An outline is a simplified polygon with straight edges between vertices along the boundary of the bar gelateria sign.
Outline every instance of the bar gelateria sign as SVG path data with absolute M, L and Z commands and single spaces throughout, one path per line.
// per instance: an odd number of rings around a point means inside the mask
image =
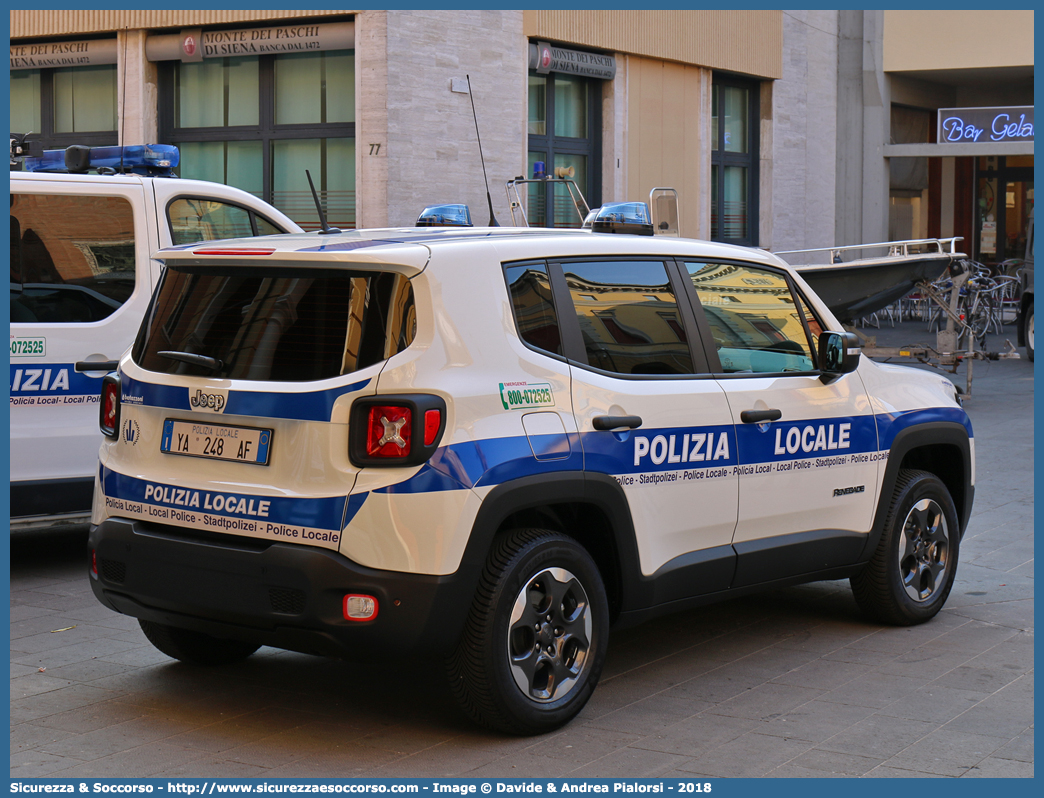
M 1014 106 L 1008 107 L 953 108 L 938 110 L 938 142 L 942 144 L 961 142 L 1032 142 L 1034 138 L 1034 106 Z

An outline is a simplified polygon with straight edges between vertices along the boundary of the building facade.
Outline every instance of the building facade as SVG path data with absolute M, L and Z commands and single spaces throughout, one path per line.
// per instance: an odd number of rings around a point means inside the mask
M 1028 107 L 1032 126 L 1032 12 L 728 11 L 307 10 L 303 11 L 11 11 L 11 131 L 39 133 L 48 147 L 164 141 L 182 149 L 181 175 L 230 183 L 271 201 L 305 226 L 318 224 L 304 170 L 312 175 L 332 224 L 343 227 L 412 225 L 425 205 L 466 201 L 479 225 L 492 213 L 501 224 L 520 223 L 523 208 L 531 224 L 575 225 L 580 222 L 561 185 L 524 185 L 515 209 L 506 181 L 535 173 L 571 175 L 592 206 L 608 201 L 648 199 L 652 188 L 669 187 L 678 191 L 681 235 L 783 250 L 937 235 L 983 236 L 974 206 L 988 189 L 1006 198 L 1014 181 L 1017 208 L 995 223 L 1005 229 L 1031 205 L 1032 141 L 943 143 L 931 138 L 940 109 L 978 105 Z M 1002 52 L 952 46 L 998 14 L 1008 35 Z M 1006 237 L 997 254 L 1010 254 Z

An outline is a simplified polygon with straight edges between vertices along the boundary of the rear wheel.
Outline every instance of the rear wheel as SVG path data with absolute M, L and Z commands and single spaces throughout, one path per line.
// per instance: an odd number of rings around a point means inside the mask
M 574 718 L 590 698 L 603 667 L 608 637 L 608 605 L 600 572 L 588 553 L 573 539 L 547 530 L 529 529 L 512 531 L 494 548 L 484 569 L 462 638 L 449 662 L 451 685 L 464 711 L 483 726 L 518 734 L 533 734 L 554 730 Z
M 877 620 L 898 625 L 913 625 L 927 621 L 938 613 L 947 599 L 955 577 L 959 550 L 959 527 L 955 508 L 947 488 L 935 475 L 924 471 L 902 470 L 899 474 L 880 541 L 872 558 L 862 571 L 849 580 L 859 607 Z
M 139 623 L 145 635 L 154 646 L 163 653 L 171 657 L 191 664 L 209 666 L 224 665 L 244 659 L 254 653 L 260 646 L 256 644 L 214 637 L 193 631 L 139 619 Z

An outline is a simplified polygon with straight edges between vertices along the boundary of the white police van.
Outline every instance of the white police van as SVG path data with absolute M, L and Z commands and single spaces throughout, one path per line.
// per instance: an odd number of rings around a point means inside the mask
M 18 532 L 65 523 L 84 523 L 89 519 L 98 447 L 97 412 L 102 378 L 132 343 L 163 267 L 150 253 L 165 246 L 233 236 L 300 232 L 298 225 L 273 207 L 243 191 L 218 184 L 166 176 L 177 163 L 177 148 L 154 144 L 147 147 L 69 148 L 72 173 L 67 172 L 66 151 L 49 151 L 25 160 L 25 170 L 10 173 L 11 264 L 10 347 L 11 529 Z M 84 174 L 91 167 L 111 174 Z
M 493 228 L 369 230 L 176 246 L 156 254 L 167 267 L 135 344 L 103 387 L 101 448 L 90 539 L 92 588 L 103 605 L 135 617 L 158 649 L 186 662 L 218 665 L 248 656 L 261 645 L 332 656 L 446 656 L 463 709 L 482 724 L 514 732 L 535 733 L 558 727 L 579 713 L 599 680 L 611 627 L 769 587 L 850 576 L 859 605 L 886 623 L 914 624 L 933 618 L 951 590 L 975 485 L 972 431 L 952 384 L 939 375 L 867 360 L 794 270 L 767 252 L 677 238 L 601 234 L 597 232 Z

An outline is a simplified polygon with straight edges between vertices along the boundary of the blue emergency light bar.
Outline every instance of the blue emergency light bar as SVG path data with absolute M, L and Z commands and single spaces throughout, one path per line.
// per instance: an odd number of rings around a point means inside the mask
M 473 226 L 472 220 L 468 206 L 464 204 L 445 204 L 441 205 L 428 206 L 421 213 L 416 223 L 416 227 L 469 227 Z
M 644 235 L 653 235 L 654 231 L 648 206 L 645 202 L 619 202 L 605 204 L 594 212 L 594 217 L 591 222 L 592 231 L 598 233 L 618 233 Z
M 93 169 L 102 173 L 131 173 L 147 176 L 173 176 L 173 170 L 180 162 L 179 150 L 175 145 L 156 144 L 97 147 L 74 146 L 61 150 L 45 150 L 41 157 L 24 157 L 25 171 L 40 172 L 83 173 Z

